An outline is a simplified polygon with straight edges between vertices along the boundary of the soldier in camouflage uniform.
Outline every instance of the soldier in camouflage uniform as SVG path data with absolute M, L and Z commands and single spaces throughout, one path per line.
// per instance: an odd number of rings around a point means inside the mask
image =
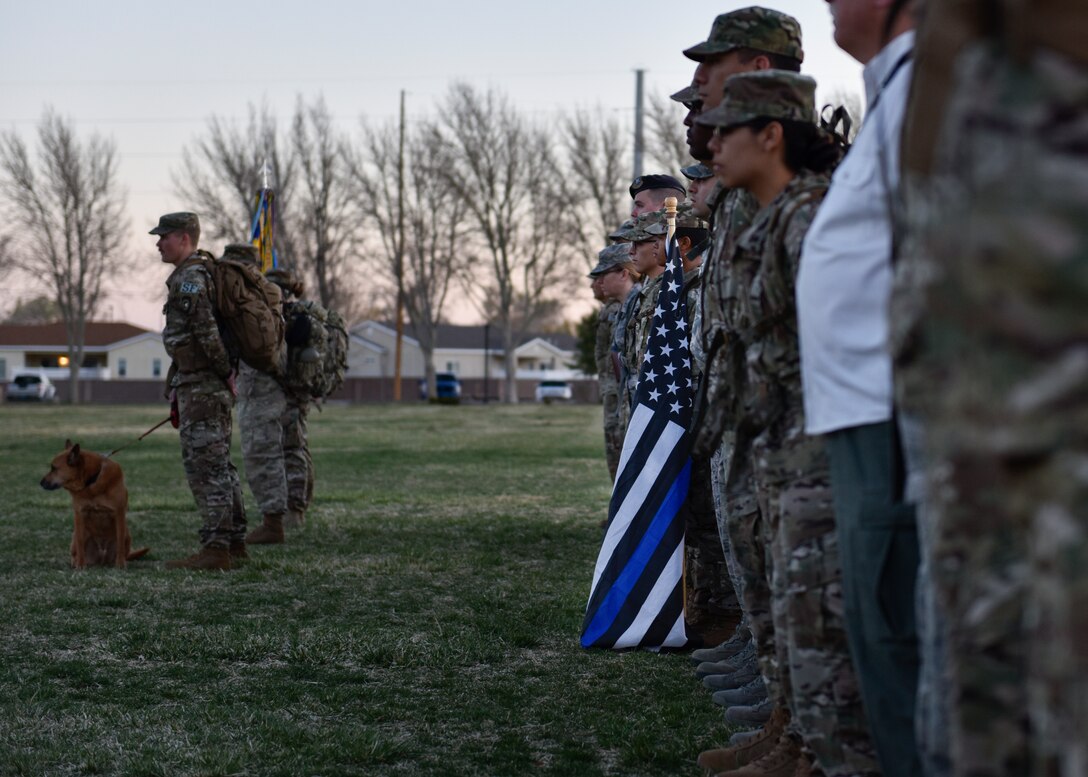
M 197 252 L 200 230 L 197 214 L 183 212 L 163 215 L 150 234 L 159 236 L 157 246 L 163 261 L 176 267 L 167 280 L 168 296 L 163 312 L 166 320 L 163 336 L 164 347 L 173 360 L 168 381 L 179 413 L 179 434 L 186 476 L 204 521 L 199 533 L 202 550 L 188 558 L 167 562 L 167 567 L 206 570 L 229 570 L 232 565 L 231 554 L 244 555 L 244 509 L 241 503 L 241 488 L 230 458 L 234 396 L 234 366 L 216 323 L 211 274 L 204 264 L 211 256 Z
M 603 411 L 603 423 L 606 458 L 611 478 L 614 482 L 622 449 L 623 433 L 622 419 L 619 410 L 619 375 L 612 351 L 613 330 L 621 305 L 621 300 L 604 294 L 605 275 L 623 272 L 629 257 L 629 251 L 626 245 L 618 244 L 607 247 L 598 253 L 599 262 L 588 275 L 591 279 L 595 298 L 603 304 L 598 316 L 594 353 Z
M 642 362 L 655 308 L 664 265 L 664 239 L 666 232 L 664 211 L 651 211 L 638 216 L 633 231 L 630 252 L 632 263 L 643 279 L 636 312 L 627 323 L 624 344 L 624 361 L 628 376 L 628 408 L 633 407 L 639 369 Z
M 731 359 L 737 353 L 728 336 L 733 267 L 728 260 L 735 242 L 759 207 L 751 194 L 742 189 L 723 191 L 715 185 L 712 242 L 704 262 L 698 350 L 707 361 L 692 430 L 695 455 L 712 456 L 719 533 L 733 584 L 746 618 L 732 638 L 718 648 L 693 652 L 693 658 L 727 667 L 748 644 L 750 621 L 758 619 L 763 637 L 758 646 L 765 654 L 773 651 L 773 626 L 770 615 L 770 594 L 764 566 L 766 552 L 759 534 L 760 514 L 750 467 L 750 436 L 742 429 L 738 435 L 728 385 L 738 374 L 739 365 Z M 719 106 L 725 79 L 735 74 L 771 68 L 799 71 L 803 55 L 800 24 L 793 17 L 771 9 L 752 7 L 720 15 L 714 21 L 707 40 L 683 52 L 698 64 L 693 80 L 703 112 Z M 756 737 L 742 747 L 711 750 L 700 755 L 699 765 L 721 771 L 742 764 L 772 748 L 782 731 L 784 716 L 776 714 Z M 693 157 L 704 162 L 712 157 L 707 145 L 712 128 L 696 120 L 686 137 Z M 772 687 L 775 679 L 764 677 Z
M 729 576 L 718 532 L 709 459 L 693 457 L 685 535 L 685 614 L 690 633 L 698 635 L 705 644 L 717 644 L 732 634 L 741 619 L 741 612 Z M 690 203 L 682 203 L 679 207 L 676 220 L 676 238 L 684 269 L 683 288 L 686 297 L 688 332 L 692 332 L 698 313 L 701 290 L 701 265 L 710 240 L 707 223 L 693 213 Z M 691 371 L 693 390 L 697 391 L 701 373 L 700 365 L 693 359 Z
M 1019 775 L 1070 777 L 1088 772 L 1088 363 L 1088 159 L 1084 141 L 1088 115 L 1088 6 L 1074 0 L 1039 0 L 1029 5 L 1009 0 L 929 3 L 919 29 L 917 67 L 903 149 L 908 233 L 900 251 L 893 314 L 900 400 L 923 421 L 929 477 L 925 492 L 923 552 L 936 606 L 947 625 L 947 693 L 952 774 L 988 777 Z
M 761 205 L 749 228 L 738 239 L 730 257 L 732 291 L 728 315 L 735 427 L 747 440 L 761 519 L 759 530 L 767 555 L 773 637 L 767 645 L 763 620 L 751 619 L 771 700 L 789 707 L 791 722 L 771 751 L 731 775 L 791 775 L 811 757 L 825 775 L 876 775 L 880 773 L 846 639 L 837 535 L 832 505 L 827 454 L 822 441 L 805 436 L 794 288 L 802 241 L 828 186 L 827 172 L 839 159 L 839 150 L 815 127 L 814 80 L 791 72 L 770 70 L 731 76 L 726 82 L 722 104 L 698 119 L 718 129 L 710 144 L 714 168 L 725 187 L 748 189 Z
M 283 367 L 278 376 L 265 373 L 240 360 L 238 376 L 238 415 L 246 477 L 263 515 L 263 523 L 245 537 L 248 544 L 283 543 L 283 521 L 287 508 L 287 484 L 284 461 L 282 417 L 286 412 L 287 401 L 286 392 L 281 384 Z M 260 260 L 256 248 L 249 244 L 230 244 L 225 247 L 223 258 L 259 266 Z
M 627 327 L 637 312 L 642 288 L 642 276 L 630 261 L 630 254 L 628 253 L 627 271 L 632 280 L 632 284 L 625 297 L 621 300 L 613 328 L 613 336 L 611 349 L 614 363 L 618 366 L 618 390 L 619 400 L 618 413 L 620 422 L 621 436 L 625 433 L 630 416 L 630 399 L 632 395 L 628 385 L 633 381 L 637 381 L 637 370 L 632 377 L 625 359 L 625 346 Z M 630 242 L 635 233 L 633 219 L 625 222 L 618 230 L 609 236 L 629 250 Z
M 310 403 L 310 397 L 300 397 L 289 390 L 286 395 L 286 408 L 279 421 L 283 430 L 283 450 L 287 489 L 287 511 L 284 521 L 284 528 L 297 528 L 305 524 L 305 515 L 313 499 L 315 475 L 312 457 L 309 449 L 307 420 Z M 273 268 L 266 273 L 267 278 L 278 285 L 282 292 L 285 307 L 294 301 L 301 299 L 304 293 L 304 284 L 289 271 L 281 268 Z

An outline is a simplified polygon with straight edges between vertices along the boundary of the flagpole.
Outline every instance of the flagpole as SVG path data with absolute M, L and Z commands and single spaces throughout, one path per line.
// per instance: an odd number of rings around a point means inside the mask
M 664 208 L 666 215 L 667 226 L 668 230 L 667 235 L 667 242 L 673 239 L 675 231 L 678 201 L 676 197 L 667 197 L 664 201 Z

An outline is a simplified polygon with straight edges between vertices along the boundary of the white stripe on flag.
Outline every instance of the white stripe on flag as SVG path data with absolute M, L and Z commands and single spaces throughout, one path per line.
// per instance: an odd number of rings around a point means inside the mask
M 612 648 L 617 649 L 637 646 L 641 641 L 666 602 L 672 594 L 683 570 L 684 546 L 682 541 L 672 554 L 669 560 L 629 628 L 618 638 Z M 667 640 L 662 646 L 668 646 Z
M 661 434 L 618 510 L 610 523 L 599 553 L 590 591 L 591 599 L 601 575 L 608 564 L 617 545 L 638 513 L 672 451 L 686 430 L 677 424 L 670 421 Z M 654 416 L 653 411 L 643 405 L 638 405 L 632 419 L 632 427 L 628 432 L 629 438 L 637 418 L 640 422 L 639 435 L 645 429 L 646 421 Z
M 621 453 L 621 458 L 617 470 L 616 482 L 619 482 L 619 475 L 625 468 L 633 451 L 637 446 L 646 428 L 655 415 L 654 411 L 642 404 L 636 404 L 635 410 L 625 433 L 624 442 Z

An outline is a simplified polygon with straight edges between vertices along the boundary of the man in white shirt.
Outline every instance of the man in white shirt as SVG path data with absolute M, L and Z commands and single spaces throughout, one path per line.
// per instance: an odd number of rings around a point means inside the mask
M 832 185 L 805 239 L 797 285 L 797 299 L 807 433 L 825 436 L 831 458 L 833 496 L 841 550 L 848 635 L 867 714 L 885 775 L 913 776 L 921 773 L 913 729 L 918 666 L 914 595 L 919 555 L 913 505 L 904 503 L 902 453 L 893 410 L 892 366 L 888 342 L 888 306 L 892 280 L 893 214 L 897 201 L 900 132 L 909 88 L 914 24 L 908 0 L 827 0 L 835 23 L 835 43 L 863 64 L 868 107 L 864 126 L 832 180 Z

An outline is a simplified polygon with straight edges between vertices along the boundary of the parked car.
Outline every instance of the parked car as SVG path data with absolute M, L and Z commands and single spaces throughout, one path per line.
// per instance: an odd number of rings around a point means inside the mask
M 56 400 L 56 387 L 48 377 L 42 372 L 24 371 L 17 371 L 6 389 L 5 396 L 8 401 L 36 401 L 51 402 Z
M 440 372 L 436 374 L 436 401 L 455 403 L 460 401 L 462 388 L 459 380 L 454 373 Z M 420 397 L 424 400 L 428 399 L 426 379 L 420 381 Z
M 553 401 L 571 401 L 573 397 L 572 387 L 568 382 L 560 380 L 544 380 L 539 383 L 535 390 L 535 397 L 537 402 L 542 402 L 549 403 Z

